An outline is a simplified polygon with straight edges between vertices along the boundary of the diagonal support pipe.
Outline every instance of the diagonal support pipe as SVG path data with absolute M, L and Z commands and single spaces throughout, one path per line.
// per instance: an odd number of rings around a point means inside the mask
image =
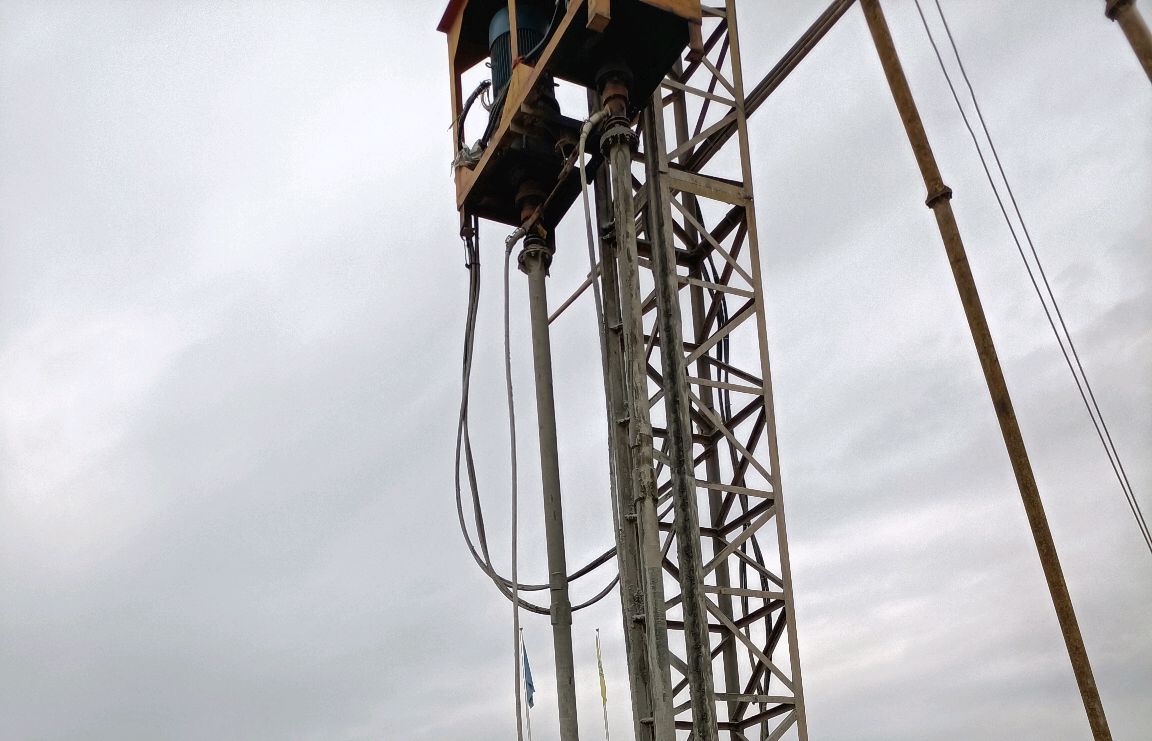
M 1093 736 L 1096 741 L 1112 741 L 1109 728 L 1054 542 L 1006 383 L 950 202 L 952 191 L 944 184 L 878 0 L 860 0 L 869 29 L 928 192 L 926 204 L 933 210 L 945 247 L 1009 456 Z
M 1134 0 L 1108 0 L 1105 13 L 1108 18 L 1118 23 L 1150 80 L 1152 80 L 1152 34 L 1136 6 Z

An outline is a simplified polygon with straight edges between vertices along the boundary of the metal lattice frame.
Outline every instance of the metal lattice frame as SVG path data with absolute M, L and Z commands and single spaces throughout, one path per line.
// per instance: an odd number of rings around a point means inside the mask
M 604 293 L 609 340 L 606 359 L 618 508 L 622 599 L 638 739 L 726 739 L 748 741 L 807 739 L 766 340 L 765 319 L 735 1 L 705 7 L 702 31 L 704 54 L 677 67 L 666 79 L 641 120 L 643 146 L 630 164 L 620 156 L 610 192 L 607 175 L 598 180 Z M 658 581 L 653 575 L 657 560 L 664 573 Z

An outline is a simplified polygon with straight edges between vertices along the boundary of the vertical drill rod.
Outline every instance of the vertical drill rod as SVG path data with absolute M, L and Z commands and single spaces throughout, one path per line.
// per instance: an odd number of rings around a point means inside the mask
M 569 601 L 558 455 L 558 449 L 549 329 L 546 281 L 549 253 L 543 247 L 529 244 L 522 253 L 521 264 L 528 277 L 534 370 L 538 423 L 550 599 L 550 607 L 555 657 L 557 693 L 561 741 L 578 741 L 577 712 L 574 677 L 571 606 Z
M 632 468 L 632 486 L 642 579 L 644 612 L 630 617 L 644 623 L 650 686 L 652 716 L 638 720 L 651 727 L 654 738 L 660 741 L 675 741 L 670 670 L 670 654 L 663 588 L 663 570 L 658 517 L 652 430 L 649 414 L 642 303 L 631 165 L 635 136 L 625 126 L 617 126 L 615 133 L 601 138 L 611 167 L 612 211 L 614 226 L 613 250 L 616 254 L 620 295 L 621 331 L 624 353 L 622 374 L 625 385 L 627 440 Z

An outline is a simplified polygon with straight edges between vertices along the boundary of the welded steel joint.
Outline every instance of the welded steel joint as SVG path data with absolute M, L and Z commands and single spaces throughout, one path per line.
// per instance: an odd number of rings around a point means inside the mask
M 951 200 L 953 193 L 952 189 L 941 182 L 935 187 L 931 191 L 926 199 L 925 203 L 928 208 L 934 208 L 937 203 L 943 200 Z

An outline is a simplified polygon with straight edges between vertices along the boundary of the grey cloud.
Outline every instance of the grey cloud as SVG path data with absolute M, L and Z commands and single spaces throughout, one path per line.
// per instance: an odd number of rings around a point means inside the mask
M 456 530 L 451 467 L 465 282 L 451 190 L 442 40 L 433 30 L 441 7 L 432 3 L 8 3 L 0 11 L 0 487 L 0 737 L 18 739 L 500 739 L 512 734 L 510 616 L 506 604 L 473 566 Z M 1081 739 L 1087 731 L 934 225 L 863 23 L 853 10 L 752 121 L 753 150 L 781 450 L 809 713 L 815 739 Z M 1030 225 L 1142 501 L 1152 485 L 1150 221 L 1152 103 L 1129 48 L 1096 3 L 945 3 Z M 888 2 L 888 13 L 948 181 L 1025 430 L 1116 738 L 1140 738 L 1152 729 L 1148 562 L 1016 258 L 909 3 Z M 571 564 L 597 554 L 610 539 L 599 362 L 589 306 L 579 302 L 554 328 Z M 496 559 L 507 563 L 507 459 L 498 299 L 502 230 L 484 225 L 484 286 L 472 424 Z M 525 576 L 543 577 L 524 282 L 512 274 Z M 591 634 L 602 629 L 615 734 L 630 727 L 618 605 L 611 599 L 577 618 L 581 718 L 590 733 L 599 726 Z M 811 2 L 782 1 L 741 4 L 747 84 L 757 80 L 814 15 Z M 554 738 L 548 621 L 525 618 L 539 701 L 533 717 L 536 738 Z M 587 269 L 579 224 L 564 224 L 550 288 L 555 302 L 578 285 Z

